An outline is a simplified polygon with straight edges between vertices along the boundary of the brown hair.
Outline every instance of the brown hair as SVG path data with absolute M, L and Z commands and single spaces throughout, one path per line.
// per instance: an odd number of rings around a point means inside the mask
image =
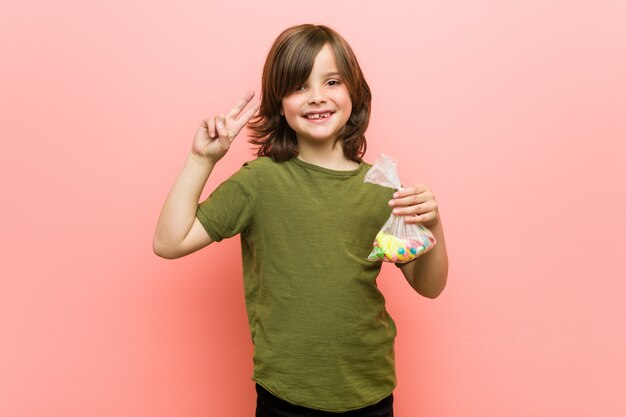
M 341 139 L 344 155 L 351 160 L 360 162 L 366 150 L 365 132 L 368 126 L 371 109 L 371 93 L 354 53 L 345 39 L 332 29 L 322 25 L 305 24 L 287 28 L 278 36 L 269 52 L 263 69 L 261 105 L 259 111 L 250 124 L 251 132 L 250 143 L 258 146 L 257 156 L 268 156 L 277 161 L 284 161 L 298 155 L 296 134 L 280 114 L 281 100 L 295 90 L 297 86 L 306 81 L 312 70 L 315 59 L 320 50 L 328 43 L 334 53 L 339 72 L 349 92 L 352 105 L 351 115 L 345 126 L 340 130 L 335 143 Z

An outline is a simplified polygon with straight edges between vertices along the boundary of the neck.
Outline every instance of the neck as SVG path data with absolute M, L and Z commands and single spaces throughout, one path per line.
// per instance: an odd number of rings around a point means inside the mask
M 299 153 L 298 158 L 303 161 L 326 168 L 336 170 L 353 170 L 358 168 L 359 164 L 356 162 L 349 159 L 344 155 L 340 140 L 333 149 L 332 142 L 313 144 L 299 140 L 298 149 Z

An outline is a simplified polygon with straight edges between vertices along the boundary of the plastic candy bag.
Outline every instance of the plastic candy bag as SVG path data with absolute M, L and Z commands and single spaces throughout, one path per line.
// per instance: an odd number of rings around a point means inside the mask
M 392 213 L 389 218 L 378 233 L 373 243 L 373 249 L 367 259 L 374 261 L 380 261 L 398 263 L 406 263 L 429 251 L 436 244 L 436 240 L 432 233 L 424 226 L 420 224 L 407 224 L 402 216 L 397 216 Z M 397 161 L 382 153 L 380 158 L 376 160 L 372 167 L 365 176 L 365 181 L 398 190 L 402 189 L 397 170 Z

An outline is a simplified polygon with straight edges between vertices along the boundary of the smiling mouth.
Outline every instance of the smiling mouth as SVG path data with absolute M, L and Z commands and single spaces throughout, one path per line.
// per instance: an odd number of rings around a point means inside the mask
M 327 113 L 318 113 L 305 115 L 304 117 L 310 120 L 314 120 L 327 119 L 332 114 L 329 112 L 325 112 Z

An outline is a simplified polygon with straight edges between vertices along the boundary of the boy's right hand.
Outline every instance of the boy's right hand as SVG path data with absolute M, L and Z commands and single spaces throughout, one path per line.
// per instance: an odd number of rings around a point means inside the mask
M 206 118 L 202 122 L 195 135 L 192 147 L 192 152 L 198 156 L 215 163 L 225 155 L 234 139 L 240 131 L 257 111 L 261 105 L 258 101 L 242 114 L 241 112 L 254 96 L 254 91 L 249 91 L 231 110 L 225 117 L 223 114 Z

